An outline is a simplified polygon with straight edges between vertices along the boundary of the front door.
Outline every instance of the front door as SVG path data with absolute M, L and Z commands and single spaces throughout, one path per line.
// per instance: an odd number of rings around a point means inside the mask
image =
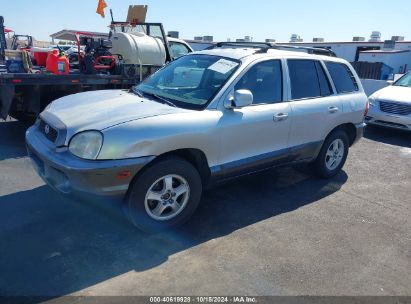
M 280 60 L 270 60 L 254 64 L 235 85 L 234 90 L 246 89 L 253 93 L 253 104 L 240 109 L 223 109 L 223 114 L 219 126 L 221 133 L 221 142 L 220 165 L 218 169 L 223 177 L 229 177 L 266 168 L 285 160 L 287 156 L 288 146 L 288 140 L 291 118 L 291 110 L 288 102 L 283 102 L 283 83 L 282 64 Z

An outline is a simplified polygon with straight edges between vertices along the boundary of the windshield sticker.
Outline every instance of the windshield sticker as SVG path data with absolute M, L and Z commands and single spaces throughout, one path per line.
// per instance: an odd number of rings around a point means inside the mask
M 226 74 L 238 65 L 238 63 L 224 59 L 221 59 L 219 60 L 208 68 L 210 70 L 215 71 L 222 74 Z

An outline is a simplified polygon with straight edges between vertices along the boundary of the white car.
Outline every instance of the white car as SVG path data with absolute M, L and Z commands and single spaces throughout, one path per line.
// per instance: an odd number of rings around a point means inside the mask
M 65 52 L 67 55 L 75 51 L 77 51 L 77 46 L 75 45 L 55 45 L 57 46 L 52 46 L 52 49 L 59 49 Z
M 365 122 L 370 125 L 376 125 L 398 129 L 411 131 L 411 72 L 409 72 L 391 85 L 376 92 L 369 97 L 370 108 L 368 115 L 365 119 Z

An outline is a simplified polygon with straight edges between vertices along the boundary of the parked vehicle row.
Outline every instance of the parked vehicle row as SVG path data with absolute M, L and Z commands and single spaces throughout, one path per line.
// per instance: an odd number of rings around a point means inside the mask
M 126 212 L 132 223 L 146 231 L 168 229 L 185 222 L 198 207 L 203 189 L 221 181 L 281 165 L 309 162 L 317 174 L 325 178 L 335 176 L 345 164 L 349 149 L 362 135 L 367 107 L 367 99 L 357 75 L 349 63 L 341 59 L 267 47 L 243 47 L 227 46 L 194 53 L 180 57 L 129 91 L 101 91 L 82 93 L 61 98 L 49 105 L 40 115 L 35 125 L 27 131 L 26 138 L 29 154 L 39 175 L 55 190 L 68 195 L 87 195 L 116 198 L 124 201 Z

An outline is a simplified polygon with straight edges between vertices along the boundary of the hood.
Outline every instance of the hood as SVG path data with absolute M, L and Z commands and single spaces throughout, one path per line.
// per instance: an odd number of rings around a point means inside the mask
M 398 102 L 402 102 L 411 104 L 411 88 L 409 87 L 393 86 L 389 86 L 387 87 L 382 89 L 373 94 L 372 97 L 378 100 L 387 101 Z
M 140 97 L 130 92 L 119 90 L 107 90 L 105 91 L 95 91 L 76 94 L 64 97 L 57 100 L 50 104 L 42 114 L 42 116 L 46 116 L 50 114 L 54 116 L 64 123 L 67 128 L 69 133 L 75 133 L 86 130 L 102 130 L 116 125 L 134 120 L 155 116 L 190 111 L 184 109 L 171 107 L 171 106 Z

